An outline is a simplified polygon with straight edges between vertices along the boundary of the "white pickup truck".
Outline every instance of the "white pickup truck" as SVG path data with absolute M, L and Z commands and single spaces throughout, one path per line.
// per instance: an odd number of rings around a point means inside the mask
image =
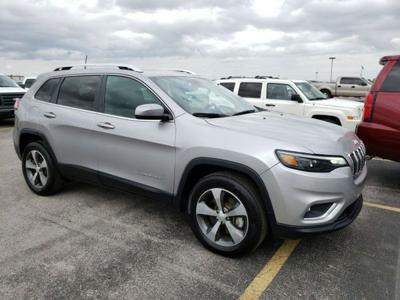
M 328 99 L 315 87 L 306 81 L 296 80 L 286 80 L 266 78 L 243 78 L 227 77 L 229 78 L 217 80 L 217 84 L 223 86 L 252 103 L 254 106 L 273 111 L 292 114 L 308 118 L 314 118 L 339 125 L 354 131 L 359 123 L 361 122 L 364 104 L 359 102 L 336 98 Z
M 347 97 L 365 97 L 368 93 L 371 87 L 371 82 L 364 78 L 360 77 L 338 77 L 336 82 L 317 82 L 313 83 L 319 90 L 329 98 L 338 96 Z
M 19 86 L 17 84 L 15 81 L 4 75 L 0 74 L 0 120 L 3 119 L 10 118 L 14 116 L 14 103 L 16 98 L 22 98 L 26 91 Z

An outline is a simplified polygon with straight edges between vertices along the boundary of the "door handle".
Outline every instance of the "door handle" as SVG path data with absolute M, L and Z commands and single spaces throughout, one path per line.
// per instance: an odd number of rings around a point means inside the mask
M 342 86 L 340 85 L 336 86 L 339 88 Z
M 277 105 L 271 104 L 265 104 L 265 106 L 270 107 L 275 107 Z
M 355 88 L 355 86 L 351 86 L 351 88 Z
M 98 123 L 97 126 L 104 129 L 114 129 L 115 127 L 114 125 L 108 122 L 104 122 L 102 123 Z
M 44 117 L 51 119 L 56 118 L 56 114 L 52 112 L 46 112 L 42 115 L 44 115 Z

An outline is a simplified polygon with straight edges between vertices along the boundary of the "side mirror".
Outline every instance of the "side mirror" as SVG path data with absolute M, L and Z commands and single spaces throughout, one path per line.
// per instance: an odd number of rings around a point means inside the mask
M 368 84 L 364 82 L 363 83 L 362 81 L 361 86 L 367 86 Z
M 301 103 L 303 102 L 300 96 L 301 95 L 295 94 L 294 93 L 291 97 L 292 102 L 293 101 L 298 101 L 296 102 Z
M 143 104 L 138 106 L 137 106 L 135 110 L 135 116 L 137 119 L 150 120 L 156 120 L 167 121 L 172 119 L 171 115 L 167 113 L 165 113 L 165 110 L 161 105 L 157 104 Z

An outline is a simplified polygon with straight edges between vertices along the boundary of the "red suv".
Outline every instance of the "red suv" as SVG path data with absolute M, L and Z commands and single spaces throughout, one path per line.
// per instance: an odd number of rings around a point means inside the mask
M 400 161 L 400 55 L 395 56 L 389 56 L 383 57 L 379 62 L 384 66 L 374 83 L 369 93 L 366 98 L 365 103 L 363 121 L 358 127 L 357 131 L 357 135 L 362 139 L 366 146 L 368 155 L 377 156 L 396 161 Z

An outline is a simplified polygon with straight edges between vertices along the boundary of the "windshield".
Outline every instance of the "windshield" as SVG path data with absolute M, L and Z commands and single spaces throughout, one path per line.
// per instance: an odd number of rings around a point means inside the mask
M 11 79 L 8 77 L 4 75 L 0 75 L 0 87 L 19 87 L 16 82 Z
M 316 100 L 323 100 L 327 98 L 327 97 L 314 86 L 310 84 L 307 82 L 297 82 L 296 85 L 303 93 L 308 99 L 309 100 L 313 101 Z
M 371 85 L 372 81 L 368 79 L 362 77 L 361 80 L 365 82 L 367 85 Z
M 37 79 L 27 79 L 25 82 L 25 88 L 30 88 L 36 80 Z
M 165 92 L 180 106 L 187 112 L 196 116 L 205 117 L 222 117 L 254 112 L 257 110 L 245 100 L 235 95 L 225 88 L 217 85 L 213 82 L 205 79 L 192 77 L 174 76 L 151 77 L 151 79 Z

